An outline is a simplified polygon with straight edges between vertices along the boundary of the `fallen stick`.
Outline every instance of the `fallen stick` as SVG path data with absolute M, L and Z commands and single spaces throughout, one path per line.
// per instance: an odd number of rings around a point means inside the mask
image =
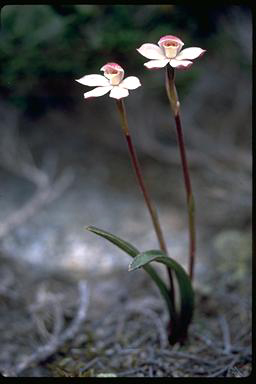
M 85 281 L 79 281 L 79 287 L 80 301 L 76 316 L 74 318 L 69 326 L 62 334 L 58 336 L 54 335 L 54 337 L 45 345 L 40 347 L 33 353 L 29 356 L 25 357 L 17 366 L 9 369 L 2 372 L 3 376 L 8 377 L 16 377 L 20 374 L 26 369 L 35 364 L 41 363 L 47 359 L 52 355 L 58 351 L 63 344 L 70 340 L 74 338 L 78 331 L 81 325 L 84 321 L 86 317 L 89 300 L 89 294 L 87 285 Z
M 29 201 L 23 205 L 20 209 L 17 210 L 4 220 L 0 225 L 0 240 L 2 239 L 17 227 L 21 225 L 30 218 L 34 216 L 34 214 L 44 206 L 48 204 L 60 196 L 71 184 L 74 178 L 73 172 L 69 171 L 64 171 L 60 177 L 54 182 L 43 189 L 39 189 Z

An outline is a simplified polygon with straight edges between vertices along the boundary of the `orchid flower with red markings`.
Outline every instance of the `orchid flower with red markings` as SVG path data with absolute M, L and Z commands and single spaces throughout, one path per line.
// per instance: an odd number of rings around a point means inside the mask
M 123 80 L 124 76 L 124 72 L 123 68 L 119 65 L 115 63 L 107 63 L 99 70 L 104 71 L 104 75 L 95 74 L 83 76 L 82 78 L 75 80 L 84 85 L 89 86 L 93 86 L 97 87 L 91 91 L 84 93 L 84 98 L 98 97 L 106 94 L 110 92 L 109 96 L 116 99 L 120 99 L 129 96 L 129 91 L 137 88 L 141 85 L 140 81 L 137 77 L 133 76 L 128 77 Z
M 166 66 L 169 63 L 171 67 L 179 69 L 187 69 L 194 63 L 190 60 L 193 60 L 203 55 L 206 51 L 198 47 L 194 47 L 186 48 L 182 50 L 184 43 L 177 37 L 171 35 L 167 35 L 162 37 L 158 42 L 158 45 L 154 44 L 146 43 L 137 49 L 138 53 L 151 60 L 143 64 L 149 69 L 162 68 Z
M 177 136 L 182 166 L 185 187 L 187 198 L 187 207 L 189 222 L 189 275 L 192 282 L 193 277 L 196 243 L 195 212 L 195 205 L 193 196 L 189 170 L 186 153 L 183 131 L 180 116 L 180 104 L 175 84 L 175 69 L 187 69 L 193 64 L 193 60 L 203 55 L 207 51 L 198 47 L 193 47 L 182 49 L 184 44 L 180 38 L 171 35 L 167 35 L 160 38 L 158 45 L 147 43 L 143 44 L 137 51 L 145 57 L 151 60 L 143 64 L 149 69 L 165 67 L 166 71 L 165 83 L 167 94 L 172 112 L 173 112 L 175 120 Z

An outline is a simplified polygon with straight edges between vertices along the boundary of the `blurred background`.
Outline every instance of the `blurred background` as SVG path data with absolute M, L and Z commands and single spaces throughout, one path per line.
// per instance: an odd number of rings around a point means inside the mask
M 114 233 L 132 243 L 141 250 L 156 248 L 157 244 L 148 213 L 135 179 L 120 126 L 114 100 L 106 96 L 85 101 L 82 94 L 91 89 L 74 81 L 87 74 L 100 73 L 100 68 L 107 62 L 117 62 L 124 68 L 126 76 L 138 76 L 143 84 L 125 100 L 130 130 L 148 187 L 157 207 L 171 255 L 187 267 L 188 240 L 186 202 L 173 116 L 171 116 L 164 85 L 164 69 L 151 71 L 142 66 L 146 59 L 134 50 L 146 42 L 156 44 L 161 36 L 168 34 L 176 35 L 184 41 L 186 47 L 197 46 L 207 50 L 206 54 L 195 62 L 188 71 L 176 71 L 176 84 L 181 104 L 181 114 L 196 204 L 197 244 L 196 284 L 200 284 L 210 266 L 222 276 L 243 287 L 250 275 L 251 251 L 251 183 L 252 159 L 251 155 L 252 63 L 252 29 L 251 10 L 245 5 L 221 5 L 211 6 L 161 5 L 8 5 L 1 9 L 0 70 L 0 183 L 0 253 L 2 260 L 11 260 L 49 271 L 61 270 L 78 273 L 88 278 L 112 272 L 120 267 L 125 271 L 130 260 L 111 245 L 84 230 L 85 225 L 93 225 Z
M 107 96 L 85 101 L 82 94 L 89 89 L 73 81 L 87 74 L 97 73 L 106 62 L 115 61 L 125 68 L 126 76 L 135 75 L 139 77 L 143 86 L 135 91 L 125 100 L 130 128 L 148 186 L 157 205 L 170 248 L 184 255 L 187 239 L 185 196 L 173 118 L 170 114 L 164 86 L 164 70 L 151 71 L 142 66 L 146 60 L 134 50 L 145 42 L 155 43 L 165 34 L 177 34 L 185 43 L 185 47 L 200 46 L 208 51 L 203 58 L 197 60 L 189 71 L 176 71 L 176 83 L 181 102 L 181 112 L 196 203 L 196 215 L 199 237 L 226 229 L 247 230 L 251 222 L 251 77 L 252 38 L 250 9 L 245 6 L 196 7 L 173 5 L 18 5 L 3 7 L 1 13 L 1 39 L 0 44 L 1 66 L 1 179 L 2 191 L 0 201 L 2 250 L 13 256 L 21 257 L 33 262 L 59 266 L 63 263 L 71 263 L 74 268 L 82 263 L 88 268 L 88 255 L 93 255 L 99 244 L 112 255 L 116 250 L 84 231 L 83 226 L 91 224 L 119 233 L 139 246 L 156 245 L 149 217 L 131 169 L 125 141 L 122 136 L 114 101 Z M 99 265 L 104 264 L 105 255 L 99 254 Z

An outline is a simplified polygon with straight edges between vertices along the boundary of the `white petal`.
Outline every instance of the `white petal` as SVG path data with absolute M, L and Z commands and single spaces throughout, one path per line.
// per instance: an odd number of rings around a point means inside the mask
M 105 77 L 103 75 L 93 74 L 91 75 L 87 75 L 82 77 L 82 78 L 75 80 L 78 82 L 84 85 L 91 86 L 108 86 L 109 84 L 109 80 Z
M 120 86 L 116 86 L 114 87 L 113 87 L 112 91 L 111 91 L 109 96 L 113 98 L 118 99 L 126 97 L 129 95 L 129 91 L 127 89 L 119 87 Z
M 170 65 L 175 68 L 180 69 L 187 69 L 194 63 L 191 61 L 185 60 L 181 60 L 171 59 L 170 61 Z
M 158 46 L 154 44 L 146 43 L 141 46 L 141 47 L 136 50 L 145 57 L 149 59 L 160 59 L 165 57 L 164 51 Z
M 189 48 L 184 49 L 174 58 L 177 60 L 192 60 L 199 57 L 205 53 L 207 51 L 197 47 L 191 47 Z
M 98 87 L 88 92 L 84 93 L 84 98 L 86 98 L 97 97 L 102 96 L 109 92 L 113 87 L 114 86 L 108 86 L 106 87 Z
M 135 76 L 131 76 L 126 78 L 118 85 L 121 87 L 128 89 L 135 89 L 141 86 L 140 80 L 136 77 Z
M 148 62 L 144 63 L 144 67 L 145 66 L 150 69 L 158 68 L 162 68 L 167 65 L 170 60 L 171 59 L 164 59 L 160 60 L 152 60 Z

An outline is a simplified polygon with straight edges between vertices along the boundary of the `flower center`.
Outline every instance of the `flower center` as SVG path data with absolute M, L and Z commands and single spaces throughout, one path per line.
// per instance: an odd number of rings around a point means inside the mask
M 107 69 L 107 73 L 110 74 L 116 74 L 119 72 L 117 70 L 110 68 L 108 71 Z
M 178 45 L 178 43 L 176 42 L 166 42 L 165 46 L 168 47 L 172 46 L 173 47 L 177 47 Z
M 123 71 L 118 71 L 117 69 L 111 68 L 107 68 L 104 73 L 104 76 L 108 79 L 109 79 L 111 85 L 118 85 L 121 81 L 123 77 Z
M 164 41 L 162 45 L 164 49 L 166 57 L 169 58 L 173 58 L 177 55 L 181 48 L 180 44 L 178 42 L 169 40 L 170 41 L 166 40 L 168 41 Z

